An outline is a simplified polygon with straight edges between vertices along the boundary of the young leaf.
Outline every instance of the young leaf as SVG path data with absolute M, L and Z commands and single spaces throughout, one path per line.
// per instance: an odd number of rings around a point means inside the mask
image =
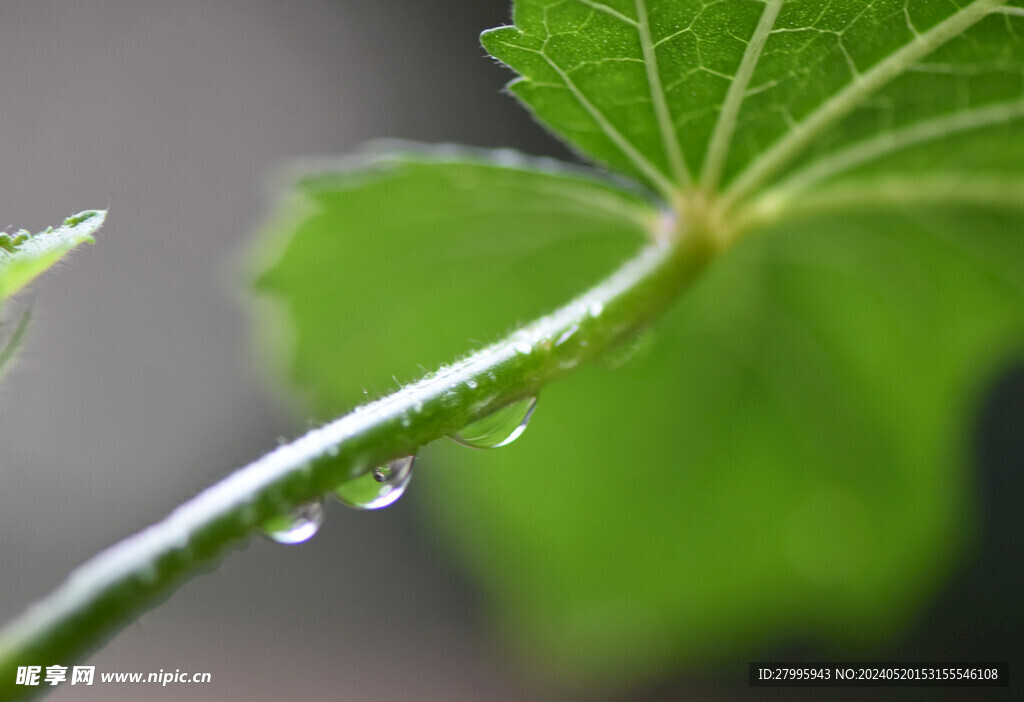
M 11 296 L 44 271 L 56 263 L 71 250 L 83 242 L 94 243 L 93 235 L 103 224 L 106 213 L 102 211 L 86 211 L 68 218 L 56 229 L 50 228 L 38 234 L 32 235 L 23 230 L 13 234 L 0 234 L 0 301 Z

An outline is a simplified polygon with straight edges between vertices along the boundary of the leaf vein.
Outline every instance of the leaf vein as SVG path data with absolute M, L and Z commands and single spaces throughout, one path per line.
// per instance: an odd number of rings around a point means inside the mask
M 1024 8 L 1016 7 L 1005 6 L 997 8 L 992 12 L 1000 13 L 1011 16 L 1024 17 Z
M 604 13 L 632 26 L 637 26 L 637 21 L 608 6 L 593 0 L 576 0 L 576 1 L 593 9 Z
M 751 205 L 741 218 L 741 229 L 767 222 L 775 222 L 788 216 L 810 213 L 856 210 L 879 205 L 901 206 L 931 204 L 985 205 L 1024 209 L 1024 178 L 980 177 L 975 173 L 947 173 L 940 176 L 924 178 L 917 176 L 900 176 L 879 178 L 859 183 L 840 185 L 812 191 L 798 198 L 784 199 L 767 192 Z
M 985 17 L 1006 0 L 975 0 L 924 32 L 916 35 L 912 40 L 865 72 L 854 76 L 849 84 L 796 123 L 791 130 L 746 167 L 728 187 L 723 198 L 727 206 L 755 191 L 802 152 L 818 136 L 852 111 L 874 92 L 907 70 L 920 59 Z
M 655 46 L 652 39 L 646 7 L 646 0 L 634 0 L 638 18 L 638 31 L 642 49 L 647 77 L 653 104 L 664 148 L 673 174 L 679 184 L 685 186 L 689 181 L 690 177 L 674 126 L 664 90 L 661 81 Z
M 778 192 L 795 193 L 806 189 L 833 176 L 850 170 L 858 166 L 897 151 L 923 143 L 940 139 L 961 132 L 1010 121 L 1024 116 L 1024 100 L 1007 103 L 998 103 L 919 122 L 901 129 L 882 133 L 874 137 L 860 141 L 816 161 L 792 174 L 772 190 Z
M 716 188 L 721 176 L 734 132 L 739 112 L 747 94 L 747 88 L 755 70 L 766 42 L 780 10 L 783 0 L 768 0 L 753 34 L 747 46 L 736 74 L 731 82 L 710 142 L 702 176 L 702 182 L 709 190 Z
M 670 200 L 675 189 L 673 185 L 663 173 L 656 167 L 615 127 L 604 113 L 588 99 L 569 74 L 543 51 L 524 47 L 517 47 L 522 50 L 537 54 L 556 72 L 576 99 L 598 125 L 601 130 L 634 165 L 640 172 L 652 182 L 663 197 Z

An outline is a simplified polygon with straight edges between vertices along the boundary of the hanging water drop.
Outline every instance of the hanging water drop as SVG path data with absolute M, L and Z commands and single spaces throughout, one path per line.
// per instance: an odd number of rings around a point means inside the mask
M 470 424 L 449 437 L 458 443 L 473 448 L 496 448 L 510 444 L 524 432 L 532 415 L 537 401 L 536 397 L 531 397 L 505 407 L 484 418 Z
M 357 478 L 347 481 L 334 490 L 333 494 L 344 504 L 355 509 L 366 510 L 380 509 L 391 505 L 401 497 L 411 480 L 415 456 L 407 456 L 393 461 Z
M 290 513 L 272 518 L 263 523 L 262 528 L 268 537 L 277 543 L 286 544 L 297 544 L 307 541 L 315 535 L 324 520 L 323 501 L 318 499 L 301 505 Z
M 564 331 L 555 342 L 555 347 L 561 346 L 572 338 L 579 330 L 579 325 L 573 324 L 570 328 Z
M 651 331 L 646 333 L 632 336 L 620 342 L 600 355 L 599 360 L 606 367 L 610 369 L 616 369 L 621 367 L 649 350 L 652 344 L 653 337 Z

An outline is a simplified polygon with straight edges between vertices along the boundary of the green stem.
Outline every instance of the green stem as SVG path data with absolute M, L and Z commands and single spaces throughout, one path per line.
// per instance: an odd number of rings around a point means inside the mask
M 14 331 L 0 349 L 0 379 L 2 379 L 9 368 L 9 365 L 16 355 L 20 348 L 25 338 L 31 318 L 31 307 L 27 307 L 22 314 L 16 326 Z
M 645 249 L 604 281 L 564 307 L 496 343 L 413 384 L 311 432 L 243 468 L 184 503 L 162 521 L 105 550 L 76 569 L 59 588 L 0 631 L 0 699 L 27 697 L 44 689 L 15 685 L 17 666 L 69 665 L 113 635 L 120 627 L 168 595 L 189 576 L 253 534 L 261 524 L 393 459 L 415 453 L 420 447 L 520 399 L 536 395 L 541 387 L 625 339 L 656 317 L 704 268 L 714 253 L 709 237 L 691 231 L 681 234 L 676 229 Z

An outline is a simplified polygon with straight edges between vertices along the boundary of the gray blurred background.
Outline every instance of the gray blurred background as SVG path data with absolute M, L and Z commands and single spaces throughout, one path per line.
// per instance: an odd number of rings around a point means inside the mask
M 8 620 L 89 555 L 158 519 L 198 490 L 305 428 L 266 387 L 246 314 L 240 256 L 269 205 L 273 175 L 291 158 L 348 152 L 366 140 L 383 136 L 520 148 L 531 153 L 566 154 L 499 90 L 510 75 L 485 57 L 475 38 L 482 29 L 508 22 L 509 1 L 238 0 L 157 2 L 153 0 L 3 0 L 0 5 L 0 224 L 39 230 L 81 209 L 111 207 L 97 246 L 84 248 L 17 302 L 34 301 L 35 325 L 18 364 L 0 390 L 0 620 Z M 213 673 L 211 686 L 129 686 L 59 687 L 53 700 L 187 700 L 326 699 L 379 700 L 532 699 L 541 696 L 491 638 L 470 591 L 436 545 L 418 535 L 416 489 L 397 505 L 377 515 L 331 509 L 323 532 L 305 546 L 285 548 L 258 541 L 227 558 L 214 574 L 199 577 L 88 660 L 101 671 L 185 670 Z M 694 684 L 699 699 L 745 696 L 745 685 Z M 647 692 L 651 698 L 675 698 L 672 689 Z M 1011 426 L 1003 440 L 1020 440 Z

